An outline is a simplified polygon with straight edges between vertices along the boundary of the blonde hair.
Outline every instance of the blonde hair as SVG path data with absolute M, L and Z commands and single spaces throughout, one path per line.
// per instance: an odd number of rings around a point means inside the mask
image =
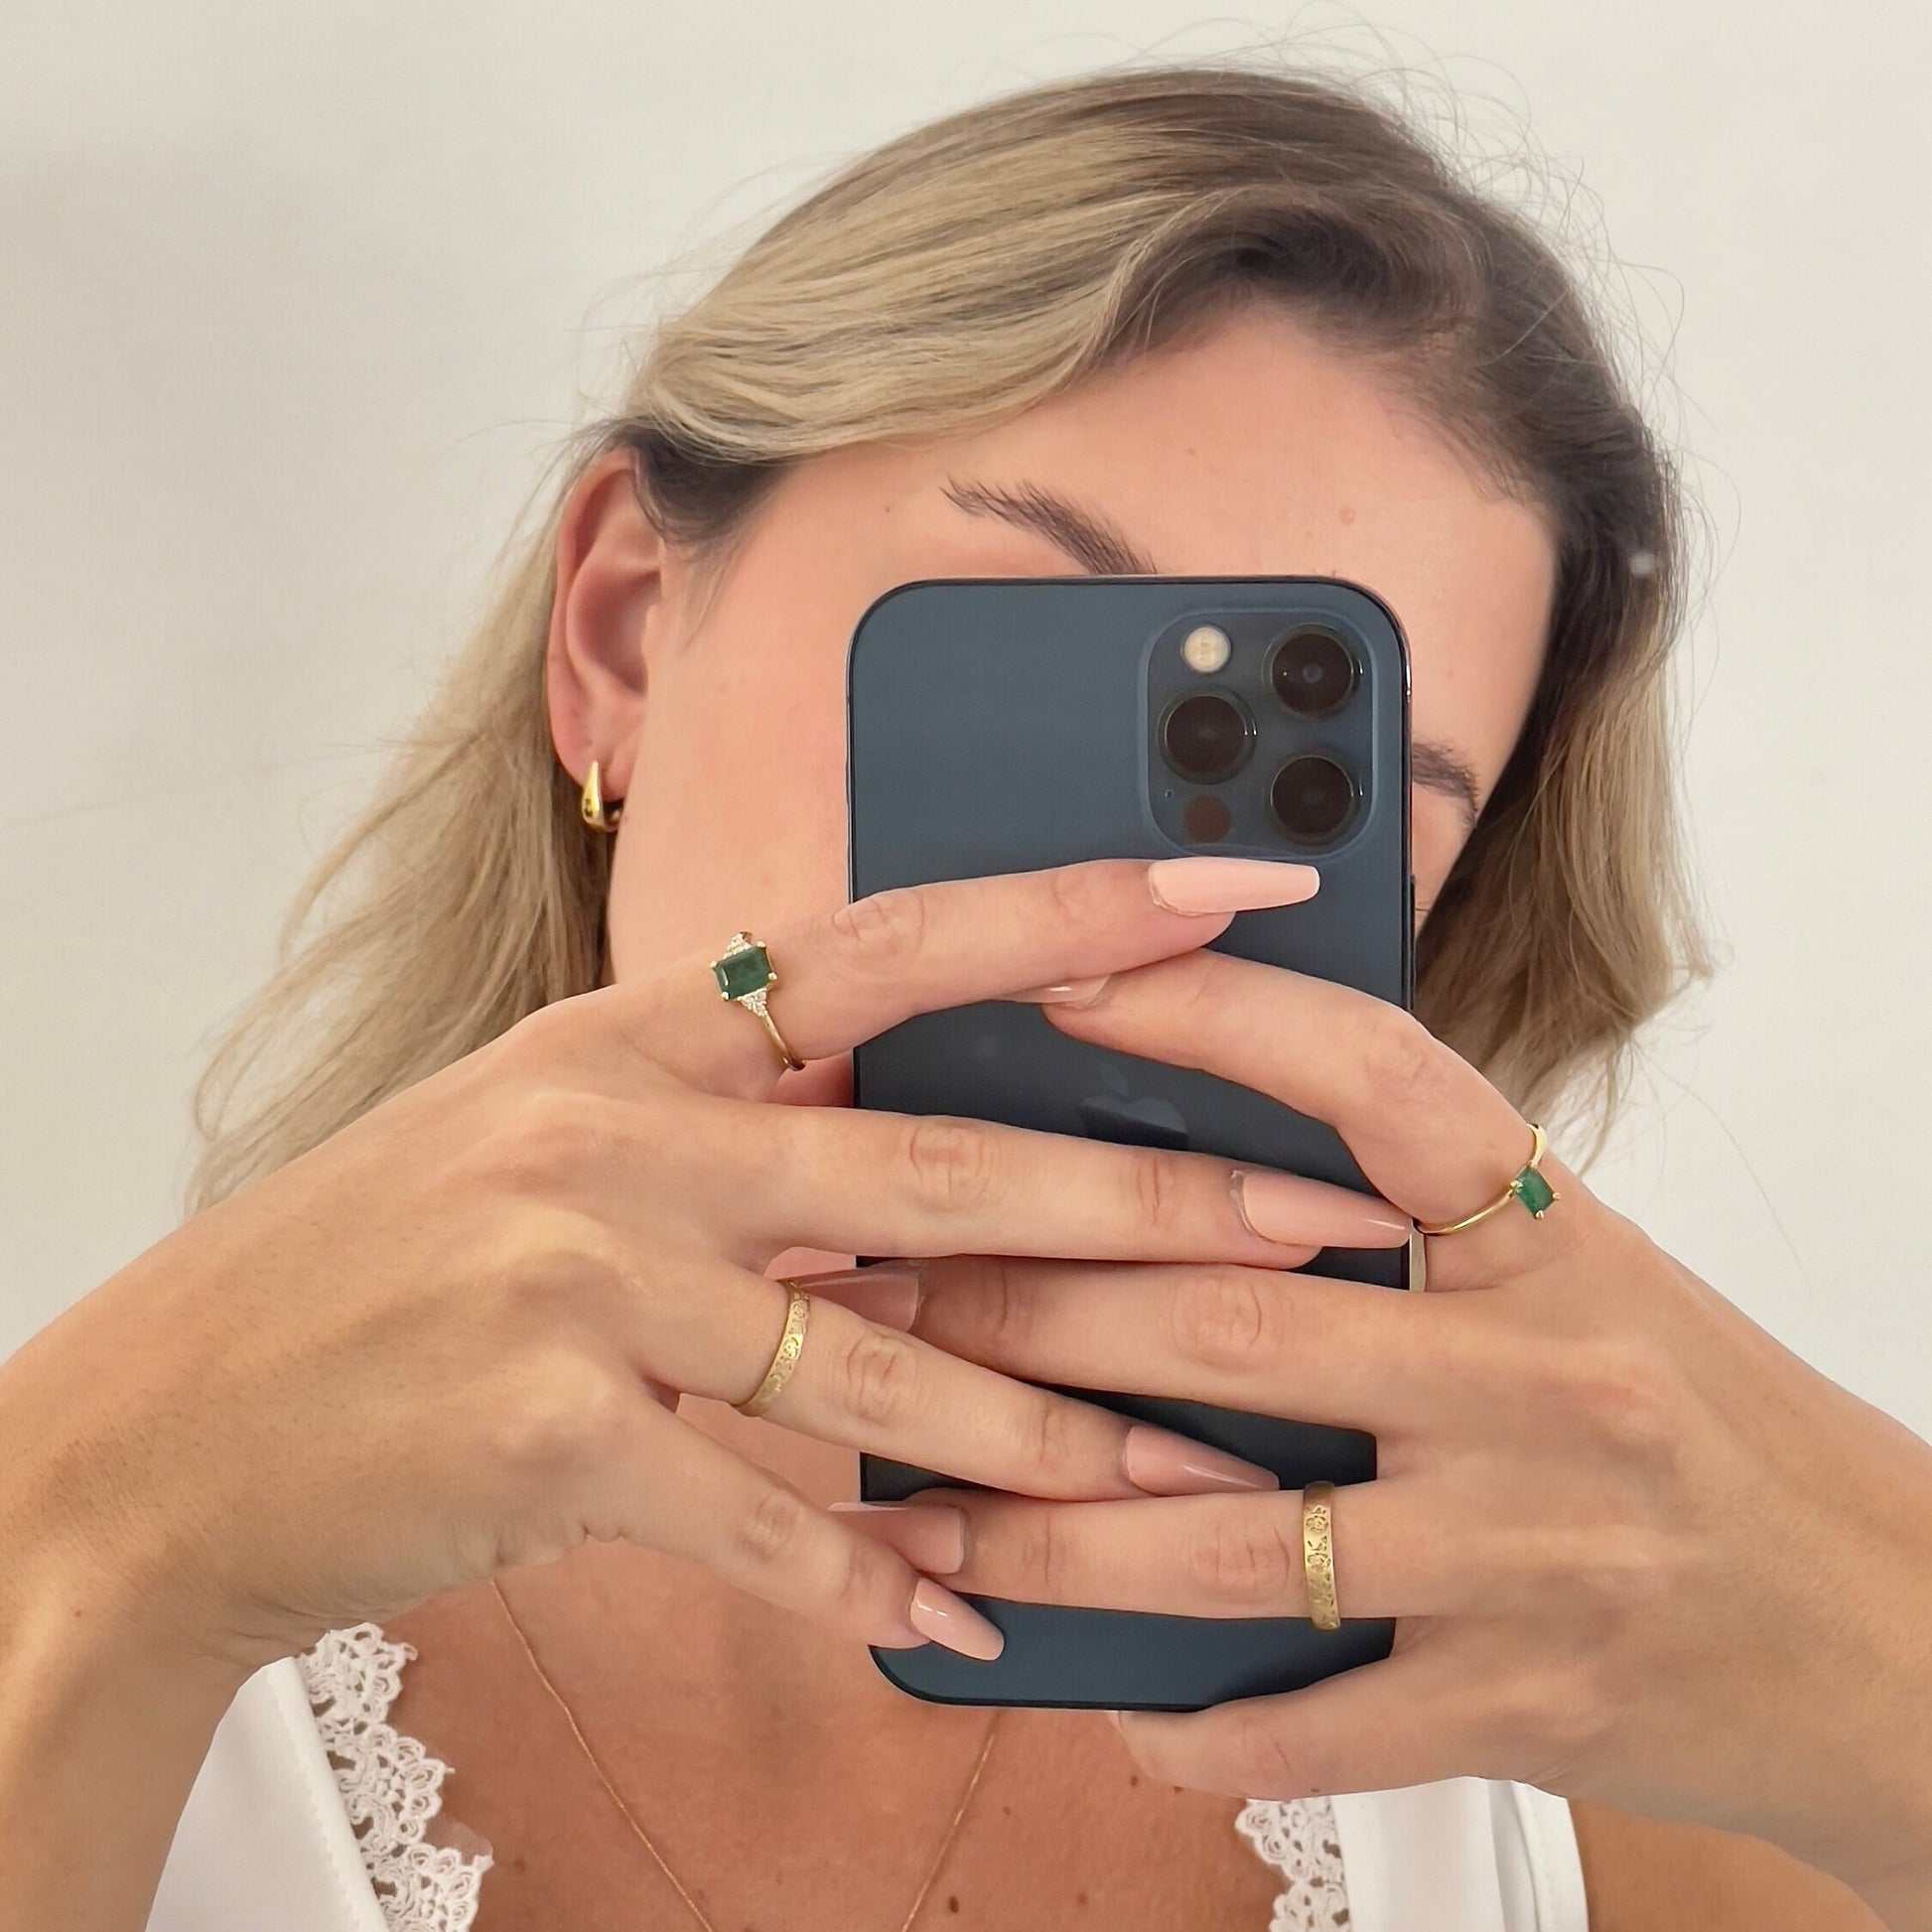
M 633 451 L 645 514 L 709 568 L 719 568 L 785 468 L 853 443 L 935 437 L 1004 418 L 1259 295 L 1286 304 L 1337 351 L 1365 356 L 1497 485 L 1547 511 L 1560 571 L 1543 677 L 1520 744 L 1426 924 L 1418 957 L 1418 1013 L 1524 1108 L 1547 1113 L 1569 1094 L 1608 1120 L 1634 1031 L 1706 963 L 1681 864 L 1673 794 L 1667 656 L 1683 616 L 1686 510 L 1677 472 L 1624 388 L 1602 323 L 1551 246 L 1524 217 L 1476 192 L 1433 141 L 1365 86 L 1337 78 L 1217 64 L 1103 72 L 1031 88 L 923 125 L 848 165 L 769 224 L 703 293 L 643 343 L 621 407 L 569 439 L 548 515 L 517 549 L 491 609 L 448 673 L 369 810 L 328 854 L 292 907 L 277 973 L 220 1044 L 196 1096 L 204 1147 L 191 1201 L 203 1206 L 313 1146 L 383 1099 L 489 1040 L 536 1008 L 593 987 L 600 971 L 610 844 L 586 825 L 550 743 L 543 677 L 558 518 L 575 480 L 607 450 Z

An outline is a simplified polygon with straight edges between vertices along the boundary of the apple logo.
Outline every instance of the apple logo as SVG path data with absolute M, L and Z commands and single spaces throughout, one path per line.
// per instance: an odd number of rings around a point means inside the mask
M 1131 1097 L 1125 1079 L 1111 1065 L 1102 1067 L 1103 1082 L 1114 1091 L 1086 1097 L 1077 1104 L 1083 1132 L 1089 1138 L 1122 1144 L 1187 1151 L 1189 1139 L 1185 1118 L 1172 1101 L 1156 1097 Z

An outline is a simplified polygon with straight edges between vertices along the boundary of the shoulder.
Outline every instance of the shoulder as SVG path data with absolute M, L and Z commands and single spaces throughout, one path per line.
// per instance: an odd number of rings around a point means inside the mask
M 1852 1889 L 1763 1841 L 1708 1828 L 1662 1821 L 1580 1800 L 1570 1805 L 1587 1896 L 1589 1932 L 1885 1932 L 1881 1921 Z

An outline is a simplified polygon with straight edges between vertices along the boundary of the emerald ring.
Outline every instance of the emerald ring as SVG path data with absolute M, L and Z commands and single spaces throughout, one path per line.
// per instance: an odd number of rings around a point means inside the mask
M 1417 1231 L 1427 1236 L 1447 1235 L 1474 1226 L 1508 1205 L 1512 1200 L 1520 1202 L 1533 1218 L 1540 1220 L 1560 1197 L 1539 1170 L 1547 1150 L 1545 1131 L 1540 1125 L 1530 1123 L 1533 1141 L 1530 1158 L 1499 1195 L 1469 1215 L 1447 1224 L 1429 1226 L 1417 1223 Z
M 804 1064 L 792 1052 L 769 1012 L 767 1002 L 768 991 L 779 982 L 766 947 L 745 931 L 736 932 L 724 952 L 710 964 L 723 1000 L 745 1007 L 759 1019 L 777 1051 L 786 1070 L 800 1070 Z

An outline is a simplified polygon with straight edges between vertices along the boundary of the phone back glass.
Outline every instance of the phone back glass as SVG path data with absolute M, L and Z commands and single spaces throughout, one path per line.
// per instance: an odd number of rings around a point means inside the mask
M 1349 984 L 1406 1007 L 1412 980 L 1407 651 L 1395 617 L 1368 591 L 1333 579 L 1077 578 L 923 580 L 885 593 L 856 626 L 849 661 L 850 889 L 854 898 L 927 881 L 1027 871 L 1099 857 L 1162 858 L 1201 850 L 1315 862 L 1320 892 L 1300 906 L 1238 914 L 1216 949 Z M 854 1104 L 904 1113 L 965 1115 L 1067 1135 L 1200 1151 L 1364 1189 L 1364 1178 L 1333 1130 L 1240 1085 L 1065 1037 L 1031 1004 L 988 1002 L 914 1018 L 857 1048 Z M 1178 844 L 1156 818 L 1156 791 L 1183 787 L 1153 757 L 1150 657 L 1187 623 L 1210 621 L 1230 632 L 1237 655 L 1303 619 L 1342 630 L 1362 669 L 1349 727 L 1363 793 L 1352 825 L 1331 851 L 1301 853 L 1282 841 Z M 1393 1620 L 1348 1618 L 1332 1633 L 1300 1618 L 1203 1618 L 971 1597 L 1007 1637 L 1000 1659 L 974 1662 L 936 1645 L 872 1651 L 890 1680 L 925 1700 L 954 1703 L 1191 1710 L 1228 1699 L 1287 1691 L 1390 1653 Z M 1372 1435 L 1175 1400 L 1067 1388 L 1127 1416 L 1172 1428 L 1271 1468 L 1289 1490 L 1319 1476 L 1343 1485 L 1375 1474 Z M 1325 1252 L 1306 1271 L 1383 1288 L 1408 1287 L 1407 1251 Z M 861 1459 L 861 1495 L 881 1502 L 960 1479 L 869 1454 Z M 1291 723 L 1298 740 L 1321 740 L 1322 727 Z

